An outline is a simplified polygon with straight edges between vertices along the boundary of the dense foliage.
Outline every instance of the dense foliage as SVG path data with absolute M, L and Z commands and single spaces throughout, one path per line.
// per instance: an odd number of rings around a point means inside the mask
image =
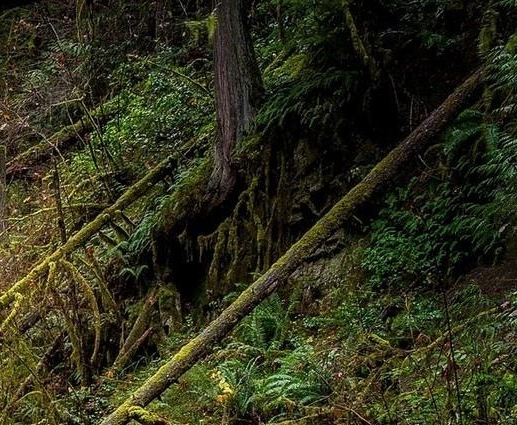
M 263 272 L 412 130 L 473 70 L 483 66 L 483 87 L 425 153 L 402 171 L 386 192 L 376 195 L 339 234 L 315 252 L 278 293 L 269 297 L 206 359 L 197 364 L 148 408 L 174 423 L 272 424 L 517 424 L 516 302 L 517 73 L 516 1 L 382 0 L 364 3 L 352 0 L 266 0 L 252 5 L 249 24 L 266 95 L 251 130 L 231 154 L 237 172 L 235 189 L 224 202 L 204 212 L 218 138 L 212 45 L 217 25 L 212 3 L 201 1 L 73 1 L 39 0 L 21 8 L 0 8 L 0 137 L 7 150 L 7 197 L 0 216 L 0 291 L 4 293 L 40 261 L 67 244 L 98 215 L 104 226 L 33 278 L 0 312 L 0 422 L 7 424 L 91 424 L 98 423 L 175 352 L 235 299 L 237 294 Z M 167 172 L 118 211 L 105 210 L 168 157 Z

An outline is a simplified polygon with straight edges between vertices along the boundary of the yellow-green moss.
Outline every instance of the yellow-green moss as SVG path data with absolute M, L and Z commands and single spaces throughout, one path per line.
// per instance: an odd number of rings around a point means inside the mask
M 137 200 L 144 194 L 155 184 L 169 173 L 171 166 L 174 161 L 174 157 L 168 157 L 146 175 L 127 190 L 113 205 L 106 209 L 93 220 L 74 235 L 68 239 L 66 243 L 58 248 L 51 254 L 42 260 L 27 273 L 27 275 L 15 283 L 0 296 L 0 308 L 6 307 L 12 302 L 16 293 L 22 293 L 28 289 L 32 283 L 37 283 L 39 279 L 47 273 L 50 263 L 58 261 L 66 255 L 71 253 L 84 244 L 96 233 L 109 222 L 117 210 L 123 210 Z
M 128 413 L 130 417 L 143 425 L 165 425 L 170 424 L 170 422 L 161 417 L 146 410 L 139 406 L 132 406 L 128 409 Z
M 8 315 L 5 319 L 0 325 L 0 335 L 2 335 L 7 327 L 13 319 L 18 313 L 20 309 L 21 305 L 21 303 L 24 297 L 19 293 L 15 293 L 14 296 L 15 301 L 14 302 L 12 309 Z
M 93 290 L 87 281 L 75 266 L 70 262 L 63 259 L 60 262 L 73 280 L 80 285 L 82 291 L 92 310 L 94 328 L 95 334 L 94 345 L 94 349 L 91 356 L 90 363 L 94 363 L 97 357 L 100 346 L 101 330 L 101 317 L 99 307 Z

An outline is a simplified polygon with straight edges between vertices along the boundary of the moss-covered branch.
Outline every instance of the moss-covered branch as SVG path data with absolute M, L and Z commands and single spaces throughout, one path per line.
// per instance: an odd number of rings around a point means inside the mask
M 173 425 L 165 419 L 154 414 L 149 412 L 142 408 L 137 406 L 131 407 L 129 412 L 130 414 L 130 418 L 138 422 L 143 425 Z
M 349 32 L 353 47 L 360 59 L 363 64 L 368 70 L 373 80 L 377 79 L 379 71 L 375 62 L 372 56 L 368 52 L 360 36 L 357 28 L 355 22 L 354 18 L 350 10 L 350 0 L 343 0 L 343 9 L 345 17 L 345 21 Z
M 0 297 L 0 309 L 4 308 L 10 304 L 18 293 L 22 293 L 30 286 L 36 284 L 38 280 L 47 272 L 50 264 L 60 260 L 84 244 L 105 225 L 111 221 L 112 217 L 116 217 L 118 212 L 126 208 L 137 200 L 159 181 L 169 174 L 172 167 L 175 162 L 174 157 L 171 156 L 163 161 L 140 180 L 130 187 L 114 204 L 107 208 L 92 221 L 67 240 L 68 241 L 34 266 L 27 275 L 15 283 L 6 291 Z
M 113 371 L 119 371 L 124 367 L 134 354 L 138 348 L 152 332 L 152 328 L 148 328 L 157 298 L 156 292 L 154 289 L 145 300 L 142 309 L 135 322 L 118 355 L 112 367 Z
M 252 284 L 217 318 L 213 321 L 196 337 L 184 346 L 165 364 L 110 415 L 100 425 L 125 425 L 130 419 L 130 409 L 136 406 L 142 407 L 148 404 L 163 392 L 200 359 L 208 354 L 216 344 L 230 332 L 240 320 L 248 314 L 294 272 L 319 247 L 351 218 L 354 212 L 387 186 L 396 176 L 404 165 L 418 153 L 426 149 L 435 139 L 444 128 L 446 124 L 462 110 L 470 97 L 481 82 L 481 70 L 472 75 L 460 86 L 416 129 L 399 145 L 393 150 L 356 186 L 346 195 L 295 244 L 266 272 Z

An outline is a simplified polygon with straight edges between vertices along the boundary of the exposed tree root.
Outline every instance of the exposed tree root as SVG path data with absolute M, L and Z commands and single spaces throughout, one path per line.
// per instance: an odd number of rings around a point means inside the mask
M 130 419 L 130 410 L 136 406 L 142 407 L 148 404 L 162 393 L 199 360 L 211 352 L 213 347 L 223 339 L 235 326 L 243 318 L 247 315 L 264 299 L 277 289 L 309 256 L 350 219 L 355 211 L 372 199 L 373 195 L 378 193 L 389 185 L 407 162 L 430 145 L 444 128 L 446 124 L 460 112 L 476 89 L 481 85 L 482 73 L 479 69 L 460 86 L 416 129 L 399 145 L 394 149 L 357 185 L 351 190 L 265 273 L 253 283 L 226 309 L 197 336 L 184 346 L 178 352 L 111 414 L 103 421 L 101 425 L 125 425 Z

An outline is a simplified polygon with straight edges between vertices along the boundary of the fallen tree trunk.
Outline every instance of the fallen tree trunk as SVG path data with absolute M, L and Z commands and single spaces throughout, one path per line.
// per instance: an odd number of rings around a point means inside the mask
M 435 139 L 444 128 L 447 123 L 459 113 L 475 90 L 481 85 L 482 73 L 479 69 L 461 85 L 417 128 L 399 145 L 374 167 L 367 176 L 346 195 L 296 243 L 266 272 L 246 289 L 241 295 L 197 336 L 184 346 L 178 352 L 111 414 L 102 421 L 101 425 L 125 425 L 130 419 L 130 409 L 135 406 L 144 407 L 161 394 L 195 363 L 210 352 L 214 346 L 232 330 L 238 322 L 248 314 L 264 299 L 268 296 L 300 266 L 305 262 L 307 258 L 345 223 L 359 207 L 363 205 L 388 185 L 410 158 L 426 149 Z
M 31 269 L 27 275 L 15 283 L 0 296 L 0 309 L 4 308 L 10 304 L 14 299 L 16 294 L 20 294 L 30 286 L 36 284 L 37 280 L 47 272 L 50 264 L 62 259 L 79 247 L 83 245 L 106 224 L 116 217 L 118 212 L 126 208 L 141 197 L 152 187 L 170 173 L 172 167 L 175 162 L 175 157 L 169 156 L 141 179 L 134 184 L 112 205 L 104 210 L 92 221 L 86 225 L 51 254 L 42 260 Z

